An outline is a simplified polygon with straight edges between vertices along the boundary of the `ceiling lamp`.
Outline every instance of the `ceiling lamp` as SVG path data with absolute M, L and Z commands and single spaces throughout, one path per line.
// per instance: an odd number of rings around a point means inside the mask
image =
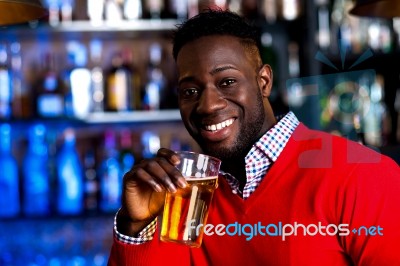
M 390 19 L 396 17 L 400 17 L 400 0 L 355 0 L 355 4 L 352 9 L 348 12 L 353 15 L 367 17 L 377 17 Z
M 39 0 L 0 0 L 0 25 L 4 25 L 17 24 L 34 20 L 39 19 L 47 15 L 47 9 L 44 8 Z

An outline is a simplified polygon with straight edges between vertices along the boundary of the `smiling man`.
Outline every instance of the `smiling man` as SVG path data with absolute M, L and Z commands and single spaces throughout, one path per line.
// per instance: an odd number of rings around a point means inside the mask
M 252 145 L 277 122 L 267 99 L 271 91 L 272 73 L 269 65 L 263 65 L 255 49 L 257 43 L 247 43 L 236 37 L 227 35 L 213 36 L 204 36 L 183 46 L 176 56 L 179 75 L 179 104 L 183 121 L 188 131 L 202 148 L 204 152 L 219 158 L 223 161 L 222 168 L 228 167 L 230 173 L 238 179 L 243 187 L 246 177 L 243 159 L 249 151 Z M 235 165 L 238 169 L 231 169 Z
M 213 11 L 209 10 L 190 19 L 179 27 L 175 34 L 173 52 L 179 75 L 179 106 L 185 127 L 205 153 L 221 159 L 222 163 L 219 179 L 219 187 L 215 192 L 208 218 L 209 228 L 218 228 L 206 235 L 200 248 L 192 248 L 177 244 L 160 242 L 157 216 L 161 214 L 165 191 L 175 192 L 177 188 L 187 186 L 184 179 L 174 166 L 180 159 L 173 151 L 161 148 L 155 158 L 141 161 L 124 176 L 122 207 L 116 215 L 114 231 L 115 236 L 108 265 L 158 265 L 162 264 L 187 265 L 394 265 L 400 262 L 400 256 L 396 249 L 400 240 L 398 227 L 400 220 L 400 169 L 392 160 L 358 144 L 339 137 L 308 129 L 290 112 L 280 119 L 275 117 L 268 99 L 271 91 L 273 75 L 270 66 L 262 63 L 260 56 L 258 31 L 235 14 L 227 11 Z M 376 228 L 381 228 L 377 235 Z

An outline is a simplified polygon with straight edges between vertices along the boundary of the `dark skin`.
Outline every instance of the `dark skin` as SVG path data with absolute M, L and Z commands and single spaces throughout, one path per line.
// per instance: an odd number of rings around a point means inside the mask
M 246 181 L 245 166 L 244 158 L 254 143 L 273 126 L 277 123 L 268 99 L 272 85 L 272 72 L 269 65 L 262 65 L 258 54 L 254 52 L 255 47 L 244 46 L 240 39 L 236 37 L 215 35 L 202 37 L 183 46 L 178 55 L 177 60 L 178 73 L 179 107 L 184 125 L 193 138 L 198 142 L 204 153 L 222 159 L 222 169 L 236 177 L 239 181 L 242 189 Z M 122 206 L 118 216 L 118 231 L 126 235 L 134 236 L 141 230 L 161 212 L 164 204 L 165 191 L 175 192 L 177 188 L 187 186 L 184 179 L 174 166 L 179 162 L 179 158 L 173 151 L 163 148 L 158 151 L 156 158 L 143 161 L 133 167 L 124 177 Z

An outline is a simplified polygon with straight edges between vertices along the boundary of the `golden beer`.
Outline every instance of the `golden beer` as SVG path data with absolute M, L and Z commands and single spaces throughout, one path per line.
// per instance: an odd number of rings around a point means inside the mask
M 212 177 L 204 177 L 200 178 L 192 177 L 187 177 L 188 186 L 184 189 L 178 188 L 176 193 L 166 193 L 165 203 L 160 236 L 161 240 L 165 241 L 169 241 L 186 244 L 195 247 L 199 247 L 201 244 L 203 236 L 203 228 L 206 223 L 208 213 L 214 190 L 217 188 L 217 176 Z M 197 226 L 200 224 L 204 226 Z

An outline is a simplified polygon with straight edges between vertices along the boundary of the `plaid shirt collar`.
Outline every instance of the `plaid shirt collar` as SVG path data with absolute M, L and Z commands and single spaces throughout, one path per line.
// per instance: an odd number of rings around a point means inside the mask
M 283 150 L 296 127 L 298 126 L 299 122 L 293 112 L 288 112 L 283 118 L 279 119 L 278 123 L 265 133 L 253 146 L 245 158 L 246 176 L 247 180 L 243 191 L 240 191 L 239 186 L 239 181 L 230 174 L 221 171 L 221 175 L 223 175 L 232 189 L 232 193 L 241 195 L 245 199 L 251 195 L 259 185 L 270 167 L 277 159 Z

